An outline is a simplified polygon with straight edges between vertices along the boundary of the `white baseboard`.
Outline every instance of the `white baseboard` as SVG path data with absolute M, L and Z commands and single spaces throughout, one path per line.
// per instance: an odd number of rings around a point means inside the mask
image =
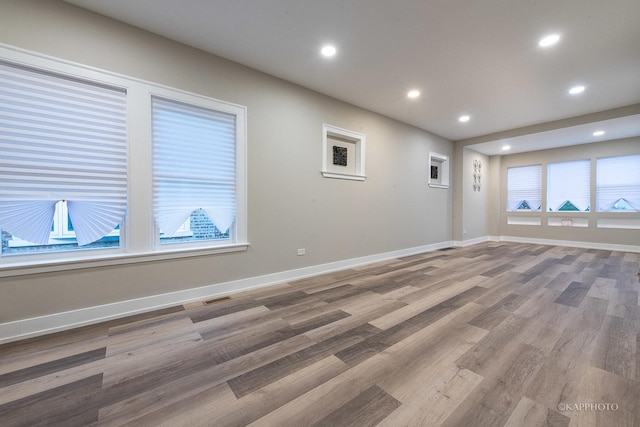
M 604 250 L 626 252 L 640 253 L 640 246 L 636 245 L 628 245 L 614 244 L 591 242 L 573 241 L 546 239 L 529 238 L 510 236 L 501 236 L 499 237 L 490 237 L 489 241 L 498 241 L 547 245 L 571 247 L 589 249 Z
M 453 241 L 443 242 L 329 263 L 238 280 L 136 299 L 124 301 L 32 318 L 19 320 L 0 324 L 0 344 L 52 333 L 123 317 L 192 302 L 205 300 L 221 296 L 281 283 L 395 258 L 452 247 Z
M 455 247 L 465 247 L 477 244 L 486 242 L 491 240 L 489 236 L 484 236 L 482 237 L 474 238 L 461 241 L 454 241 L 453 243 Z
M 572 247 L 588 249 L 605 250 L 625 252 L 640 253 L 640 246 L 634 245 L 630 245 L 612 244 L 592 242 L 573 241 L 546 239 L 527 238 L 514 236 L 488 236 L 484 237 L 462 241 L 454 241 L 455 247 L 463 247 L 488 241 L 493 242 L 498 242 L 502 241 L 507 242 L 559 246 Z

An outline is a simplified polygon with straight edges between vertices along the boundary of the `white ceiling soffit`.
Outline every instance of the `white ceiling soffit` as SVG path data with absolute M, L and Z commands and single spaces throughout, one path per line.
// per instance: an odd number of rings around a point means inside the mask
M 606 120 L 552 130 L 534 133 L 476 144 L 465 146 L 486 155 L 504 155 L 584 144 L 634 137 L 640 135 L 640 114 Z M 604 131 L 603 135 L 593 135 L 598 131 Z M 506 146 L 510 146 L 509 150 L 502 150 Z
M 66 0 L 76 5 L 212 53 L 456 141 L 640 103 L 640 0 L 554 0 L 520 1 L 488 0 L 483 1 L 365 0 Z M 560 42 L 549 48 L 538 47 L 538 40 L 552 32 L 560 35 Z M 318 54 L 323 43 L 334 43 L 338 53 L 330 60 Z M 569 88 L 579 83 L 587 88 L 578 96 L 568 95 Z M 420 90 L 420 98 L 408 99 L 406 95 L 410 89 Z M 457 118 L 465 113 L 471 117 L 467 123 L 460 123 Z

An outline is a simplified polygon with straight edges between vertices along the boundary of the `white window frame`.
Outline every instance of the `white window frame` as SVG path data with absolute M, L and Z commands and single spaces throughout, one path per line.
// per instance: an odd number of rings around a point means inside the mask
M 627 155 L 620 155 L 614 156 L 600 157 L 596 159 L 596 177 L 595 181 L 596 193 L 596 202 L 595 211 L 599 213 L 603 213 L 617 215 L 626 215 L 633 214 L 637 215 L 639 211 L 623 210 L 614 210 L 616 209 L 602 210 L 600 209 L 601 201 L 600 199 L 601 195 L 600 185 L 600 180 L 602 176 L 602 171 L 599 162 L 602 161 L 608 161 L 612 159 L 621 158 L 634 158 L 634 160 L 640 159 L 640 154 L 631 154 Z M 633 173 L 638 174 L 638 170 L 632 169 Z
M 325 123 L 322 130 L 322 141 L 323 149 L 321 174 L 326 178 L 341 179 L 360 181 L 365 181 L 366 177 L 365 170 L 366 138 L 365 134 L 360 133 L 341 128 Z M 331 138 L 336 138 L 344 143 L 348 151 L 351 151 L 356 164 L 353 169 L 354 173 L 342 173 L 331 169 L 329 150 L 333 147 L 328 143 Z
M 428 187 L 447 189 L 449 188 L 450 178 L 449 167 L 449 157 L 445 155 L 432 152 L 429 152 L 428 179 Z M 438 174 L 438 178 L 432 178 L 431 173 L 431 168 L 437 168 Z
M 241 241 L 246 242 L 246 108 L 238 105 L 166 87 L 154 87 L 150 95 L 150 103 L 152 97 L 156 97 L 233 115 L 236 119 L 235 131 L 236 135 L 236 198 L 237 214 L 236 219 L 229 229 L 229 239 L 211 240 L 174 243 L 160 243 L 160 230 L 156 226 L 154 230 L 154 250 L 159 252 L 191 249 L 224 247 Z M 240 210 L 243 203 L 245 207 L 242 215 Z
M 128 92 L 129 82 L 124 78 L 117 75 L 43 55 L 6 45 L 0 43 L 0 60 L 6 63 L 30 68 L 44 72 L 52 73 L 60 76 L 100 85 L 105 85 Z M 93 248 L 77 250 L 66 250 L 19 254 L 0 255 L 0 272 L 4 269 L 12 270 L 16 266 L 27 266 L 84 260 L 91 258 L 116 256 L 124 254 L 126 250 L 123 240 L 125 233 L 121 230 L 126 229 L 126 219 L 121 223 L 120 242 L 118 248 Z M 17 239 L 11 247 L 26 246 L 34 245 Z M 50 240 L 50 244 L 59 244 Z M 0 273 L 0 278 L 4 274 Z
M 249 246 L 247 232 L 247 198 L 246 107 L 239 105 L 133 78 L 17 48 L 0 43 L 0 59 L 6 62 L 42 70 L 74 78 L 120 88 L 127 92 L 127 113 L 128 141 L 136 141 L 128 144 L 128 209 L 124 220 L 120 225 L 120 244 L 118 248 L 105 248 L 0 256 L 0 277 L 14 276 L 52 271 L 60 271 L 91 267 L 144 262 L 232 252 L 245 251 Z M 164 244 L 160 248 L 158 234 L 153 220 L 151 143 L 151 98 L 154 94 L 163 97 L 177 98 L 198 104 L 216 103 L 237 113 L 236 138 L 237 214 L 232 241 L 220 245 L 213 244 L 209 241 L 196 245 L 181 246 L 176 248 Z
M 51 233 L 51 238 L 75 238 L 75 233 L 73 230 L 69 230 L 68 223 L 69 225 L 69 215 L 66 201 L 62 201 L 57 203 L 53 224 L 53 229 Z
M 556 213 L 567 215 L 580 212 L 585 213 L 592 210 L 591 201 L 591 159 L 578 159 L 575 160 L 547 163 L 546 208 L 547 212 Z M 580 209 L 576 211 L 562 211 L 557 208 L 563 205 L 557 206 L 550 206 L 552 199 L 551 194 L 562 194 L 563 204 L 568 201 Z M 586 199 L 588 210 L 581 209 L 575 201 L 575 188 L 567 189 L 567 185 L 582 186 L 580 194 Z M 559 179 L 560 174 L 570 182 L 551 182 Z M 568 176 L 566 170 L 561 168 L 567 168 L 575 173 Z M 580 173 L 585 173 L 587 176 L 580 176 Z M 573 201 L 570 199 L 574 197 Z M 555 169 L 554 173 L 551 172 Z
M 543 208 L 542 203 L 543 205 L 542 182 L 542 175 L 543 173 L 541 164 L 530 164 L 532 165 L 513 166 L 507 168 L 507 177 L 506 182 L 507 184 L 506 211 L 511 213 L 516 212 L 536 213 L 540 213 Z M 509 203 L 510 199 L 509 194 L 509 182 L 510 184 L 509 174 L 510 170 L 521 169 L 525 168 L 535 168 L 539 169 L 540 178 L 540 182 L 536 188 L 539 191 L 540 207 L 529 209 L 510 209 Z M 524 198 L 523 201 L 527 201 Z

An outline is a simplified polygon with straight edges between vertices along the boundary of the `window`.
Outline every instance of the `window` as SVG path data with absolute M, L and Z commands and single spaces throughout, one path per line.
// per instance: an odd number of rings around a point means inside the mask
M 131 263 L 171 258 L 243 251 L 247 249 L 246 150 L 246 107 L 40 55 L 8 46 L 0 47 L 0 275 L 30 274 L 36 264 L 43 271 L 82 268 L 92 265 L 112 265 L 127 257 Z
M 591 182 L 590 180 L 591 160 L 579 160 L 566 162 L 552 163 L 547 166 L 547 209 L 552 212 L 575 211 L 590 211 L 590 188 Z
M 55 211 L 49 239 L 47 244 L 38 245 L 5 232 L 4 236 L 2 254 L 6 255 L 27 254 L 43 252 L 49 253 L 53 252 L 84 249 L 109 248 L 118 248 L 120 238 L 119 225 L 108 234 L 92 243 L 88 245 L 78 246 L 76 236 L 71 219 L 68 212 L 66 201 L 60 201 L 55 206 Z
M 2 254 L 46 252 L 74 249 L 90 249 L 119 246 L 118 228 L 124 217 L 127 207 L 127 153 L 126 92 L 121 89 L 26 67 L 0 62 L 0 186 L 3 190 L 0 194 L 0 227 L 2 231 Z M 112 237 L 107 245 L 103 239 L 107 236 Z
M 154 191 L 154 210 L 162 244 L 210 241 L 228 241 L 233 239 L 237 210 L 236 175 L 236 113 L 216 109 L 225 107 L 210 102 L 210 108 L 158 97 L 152 97 Z
M 640 211 L 640 155 L 625 156 L 602 158 L 597 158 L 596 169 L 596 197 L 597 211 L 602 212 L 636 212 Z
M 507 169 L 507 211 L 539 211 L 541 208 L 541 185 L 542 168 L 541 165 L 531 165 L 529 166 L 511 167 Z

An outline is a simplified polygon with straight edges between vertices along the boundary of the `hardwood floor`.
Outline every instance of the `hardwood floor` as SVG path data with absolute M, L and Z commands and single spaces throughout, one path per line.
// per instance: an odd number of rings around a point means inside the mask
M 640 426 L 640 321 L 638 299 L 640 254 L 509 243 L 486 243 L 475 246 L 431 252 L 233 295 L 229 299 L 181 306 L 57 334 L 0 346 L 0 426 L 148 426 L 307 426 L 409 426 Z

